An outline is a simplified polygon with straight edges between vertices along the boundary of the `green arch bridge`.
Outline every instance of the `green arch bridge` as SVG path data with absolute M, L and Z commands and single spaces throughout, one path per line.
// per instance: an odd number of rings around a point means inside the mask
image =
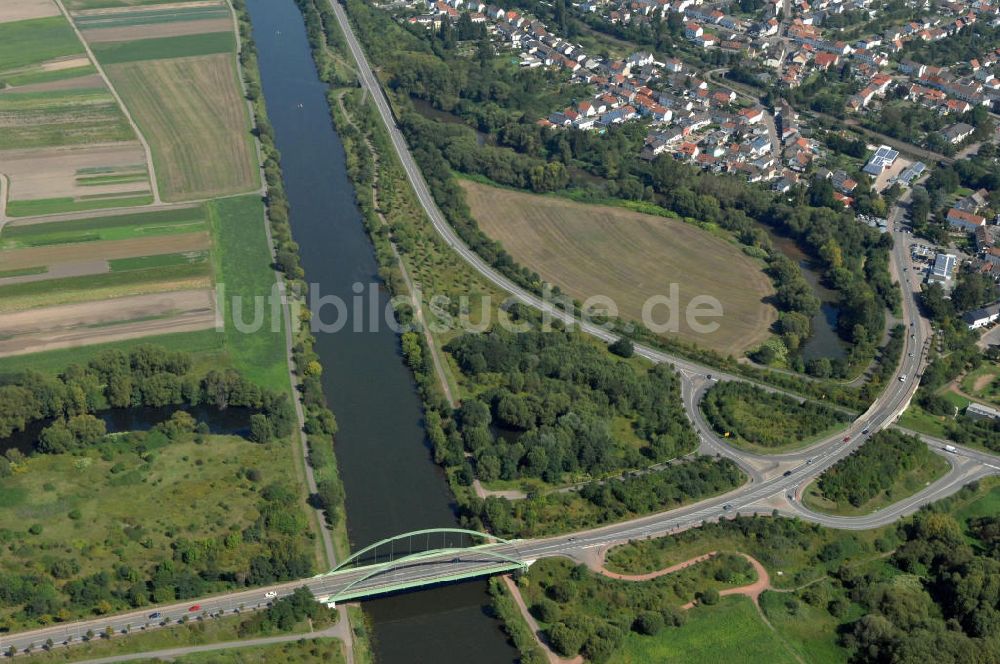
M 524 559 L 517 553 L 517 540 L 508 540 L 477 531 L 457 528 L 435 528 L 409 532 L 384 539 L 358 551 L 329 571 L 312 578 L 308 584 L 319 601 L 331 604 L 396 592 L 409 589 L 513 571 L 526 570 L 533 561 Z M 465 546 L 460 543 L 465 540 L 481 541 Z M 413 552 L 414 543 L 421 544 L 425 547 Z M 380 552 L 387 551 L 386 560 L 380 560 Z M 441 545 L 434 547 L 440 537 Z

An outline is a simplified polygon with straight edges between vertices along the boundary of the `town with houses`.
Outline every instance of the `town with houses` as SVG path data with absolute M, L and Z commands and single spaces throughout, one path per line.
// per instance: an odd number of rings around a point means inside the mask
M 861 178 L 868 178 L 872 192 L 908 188 L 928 177 L 932 167 L 914 156 L 920 152 L 869 140 L 869 153 L 850 173 L 811 132 L 806 118 L 780 97 L 769 110 L 753 95 L 683 57 L 656 58 L 652 52 L 637 50 L 619 59 L 598 55 L 555 33 L 551 27 L 523 11 L 472 0 L 401 0 L 391 6 L 408 11 L 400 20 L 434 30 L 465 15 L 475 24 L 484 24 L 496 49 L 514 54 L 520 67 L 553 69 L 591 93 L 570 107 L 554 109 L 536 122 L 555 131 L 570 129 L 601 132 L 621 123 L 640 122 L 648 129 L 641 155 L 646 160 L 668 155 L 710 172 L 736 174 L 782 194 L 819 178 L 830 180 L 835 199 L 850 209 Z M 978 106 L 992 113 L 1000 108 L 1000 47 L 982 53 L 976 58 L 947 67 L 925 65 L 905 55 L 907 42 L 937 42 L 981 22 L 1000 27 L 1000 2 L 937 2 L 933 12 L 924 11 L 929 5 L 914 3 L 908 17 L 880 31 L 848 41 L 822 26 L 846 12 L 861 12 L 872 20 L 879 14 L 872 0 L 798 0 L 768 0 L 753 14 L 742 13 L 739 3 L 705 3 L 700 0 L 588 0 L 573 6 L 580 15 L 598 16 L 612 25 L 639 25 L 668 20 L 681 25 L 682 37 L 696 52 L 718 50 L 765 71 L 784 89 L 793 90 L 807 80 L 849 67 L 857 91 L 845 98 L 841 116 L 847 121 L 873 111 L 890 96 L 932 111 L 945 120 L 938 140 L 955 152 L 972 142 L 976 128 L 962 119 Z M 914 270 L 923 274 L 924 281 L 950 288 L 960 263 L 1000 277 L 999 217 L 984 190 L 959 199 L 947 210 L 946 223 L 964 249 L 913 244 L 911 248 Z M 966 318 L 971 329 L 1000 321 L 999 303 Z M 858 212 L 856 219 L 886 233 L 889 220 Z

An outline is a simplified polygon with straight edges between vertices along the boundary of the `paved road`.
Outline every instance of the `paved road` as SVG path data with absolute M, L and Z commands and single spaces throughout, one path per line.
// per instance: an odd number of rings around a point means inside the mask
M 108 664 L 131 661 L 140 659 L 145 660 L 154 659 L 166 661 L 173 661 L 179 657 L 192 654 L 222 650 L 239 649 L 266 646 L 295 641 L 323 638 L 337 638 L 343 640 L 348 627 L 345 620 L 333 626 L 317 632 L 298 633 L 228 642 L 174 648 L 144 652 L 111 656 L 86 660 L 82 660 L 79 664 Z
M 889 508 L 862 517 L 838 517 L 811 512 L 787 497 L 800 492 L 803 486 L 856 448 L 869 433 L 891 426 L 908 404 L 917 386 L 923 346 L 930 327 L 918 315 L 914 293 L 904 288 L 903 319 L 910 322 L 901 364 L 889 388 L 847 430 L 806 450 L 771 458 L 739 453 L 715 438 L 698 419 L 697 399 L 709 371 L 726 380 L 738 378 L 641 345 L 635 347 L 638 354 L 655 362 L 671 362 L 687 379 L 684 390 L 685 407 L 703 436 L 703 444 L 737 460 L 747 471 L 751 481 L 732 492 L 682 508 L 582 532 L 573 535 L 493 545 L 490 551 L 529 561 L 557 555 L 583 559 L 589 550 L 643 537 L 660 536 L 739 513 L 769 514 L 776 510 L 834 528 L 867 529 L 889 524 L 931 502 L 957 491 L 968 482 L 1000 472 L 1000 458 L 960 446 L 953 454 L 943 452 L 943 441 L 927 440 L 953 467 L 943 479 Z M 369 570 L 350 570 L 336 575 L 286 583 L 269 588 L 240 591 L 157 609 L 170 619 L 262 607 L 267 589 L 283 595 L 304 584 L 318 597 L 342 594 L 349 587 L 371 592 L 464 574 L 490 573 L 505 565 L 479 548 L 461 552 L 442 552 L 363 579 Z M 575 322 L 569 315 L 516 286 L 485 263 L 460 240 L 440 213 L 389 111 L 389 107 L 338 2 L 331 4 L 357 61 L 362 81 L 374 98 L 414 190 L 438 232 L 459 255 L 486 278 L 528 304 L 566 322 Z M 14 634 L 0 640 L 0 648 L 38 646 L 50 637 L 57 643 L 78 639 L 89 629 L 99 632 L 108 627 L 120 632 L 130 625 L 134 628 L 149 623 L 149 609 Z M 898 266 L 905 265 L 906 241 L 896 241 L 891 268 L 899 279 Z M 582 330 L 608 342 L 616 337 L 602 328 L 584 323 Z M 897 207 L 890 217 L 890 229 L 903 212 Z M 850 437 L 848 444 L 839 440 L 845 435 Z M 199 611 L 188 611 L 197 602 Z

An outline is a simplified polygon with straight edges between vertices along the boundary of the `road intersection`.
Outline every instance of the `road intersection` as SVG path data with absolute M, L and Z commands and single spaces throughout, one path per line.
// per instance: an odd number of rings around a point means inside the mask
M 951 494 L 971 482 L 1000 472 L 1000 457 L 957 445 L 954 452 L 944 451 L 945 441 L 923 437 L 930 447 L 949 461 L 951 469 L 945 476 L 914 495 L 872 514 L 853 518 L 811 512 L 796 499 L 807 483 L 858 448 L 870 434 L 893 425 L 917 390 L 929 324 L 920 317 L 912 289 L 903 288 L 902 312 L 907 331 L 901 361 L 885 390 L 860 417 L 837 434 L 799 451 L 784 454 L 762 455 L 737 450 L 720 439 L 702 417 L 697 403 L 714 380 L 739 380 L 743 378 L 640 344 L 635 345 L 636 354 L 653 362 L 670 364 L 681 373 L 684 408 L 700 436 L 702 452 L 730 457 L 748 474 L 748 482 L 734 491 L 684 507 L 568 535 L 489 545 L 490 556 L 480 547 L 433 554 L 375 573 L 360 567 L 336 574 L 157 607 L 158 619 L 149 618 L 153 608 L 69 623 L 3 636 L 0 649 L 21 651 L 42 646 L 50 638 L 55 644 L 80 642 L 89 631 L 120 633 L 149 629 L 187 617 L 197 619 L 265 607 L 271 590 L 282 596 L 305 584 L 318 598 L 335 597 L 347 587 L 362 588 L 375 595 L 383 588 L 426 584 L 454 578 L 457 572 L 466 576 L 500 572 L 497 554 L 528 562 L 557 555 L 584 561 L 592 550 L 639 539 L 666 535 L 737 514 L 790 515 L 833 528 L 857 530 L 884 526 L 917 511 L 920 507 Z M 437 232 L 460 257 L 487 280 L 521 301 L 608 343 L 617 339 L 617 335 L 600 326 L 582 321 L 506 279 L 463 243 L 438 208 L 391 113 L 390 107 L 339 2 L 330 2 L 351 51 L 357 62 L 360 80 L 373 99 L 412 187 Z M 890 267 L 899 283 L 907 283 L 899 267 L 906 264 L 906 242 L 897 236 Z M 894 208 L 888 227 L 894 228 L 903 210 Z

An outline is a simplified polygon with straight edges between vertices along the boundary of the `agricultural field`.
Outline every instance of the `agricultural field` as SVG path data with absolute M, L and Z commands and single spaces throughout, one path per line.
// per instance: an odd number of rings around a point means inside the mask
M 199 199 L 251 190 L 258 185 L 258 172 L 247 111 L 237 79 L 232 54 L 220 54 L 201 57 L 141 61 L 107 66 L 107 72 L 125 101 L 151 146 L 161 194 L 165 200 Z
M 7 226 L 0 237 L 0 337 L 0 356 L 30 353 L 94 343 L 103 343 L 171 332 L 192 331 L 216 326 L 212 240 L 206 207 L 192 207 L 164 211 Z
M 60 15 L 59 10 L 52 0 L 5 0 L 0 6 L 0 23 L 5 23 L 58 16 Z
M 471 211 L 484 233 L 502 244 L 515 260 L 580 301 L 597 294 L 613 298 L 623 319 L 641 320 L 642 305 L 653 295 L 669 296 L 671 283 L 679 284 L 679 337 L 725 354 L 740 355 L 768 338 L 770 325 L 776 320 L 776 310 L 763 302 L 773 292 L 771 282 L 756 263 L 731 242 L 682 221 L 639 213 L 624 208 L 583 204 L 552 196 L 540 196 L 461 180 Z M 701 319 L 705 322 L 719 322 L 719 328 L 711 334 L 699 334 L 684 323 L 684 307 L 697 295 L 712 295 L 723 305 L 724 317 Z M 667 321 L 665 306 L 655 312 L 657 323 Z
M 110 3 L 110 8 L 81 8 L 73 13 L 74 20 L 149 143 L 163 201 L 203 199 L 253 190 L 260 184 L 249 116 L 238 77 L 235 52 L 236 44 L 233 21 L 228 5 L 218 0 L 197 2 L 143 5 Z
M 227 4 L 217 1 L 182 3 L 175 3 L 136 8 L 126 7 L 85 10 L 74 12 L 74 21 L 83 32 L 88 43 L 121 42 L 142 39 L 173 37 L 196 34 L 220 33 L 232 30 L 232 17 Z
M 2 17 L 16 15 L 5 7 L 0 10 L 0 163 L 10 184 L 5 213 L 14 217 L 144 204 L 152 201 L 145 156 L 124 114 L 63 16 L 2 22 Z M 16 2 L 17 15 L 43 12 L 40 3 Z

